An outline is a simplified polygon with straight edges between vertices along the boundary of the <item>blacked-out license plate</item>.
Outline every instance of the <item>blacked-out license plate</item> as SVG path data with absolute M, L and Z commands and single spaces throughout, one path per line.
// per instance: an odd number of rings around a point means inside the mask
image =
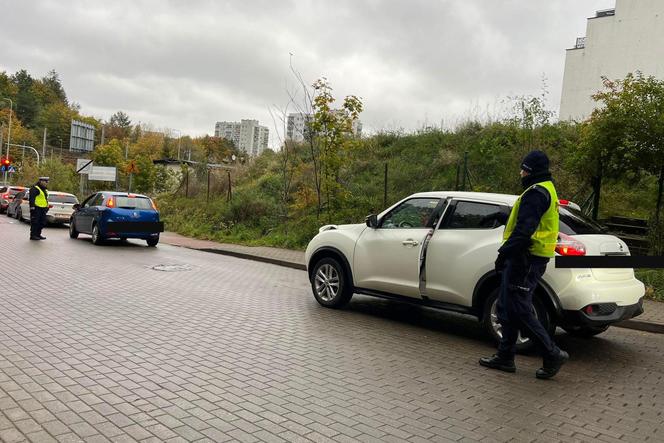
M 164 222 L 108 222 L 107 225 L 107 230 L 113 232 L 129 232 L 152 233 L 164 232 Z

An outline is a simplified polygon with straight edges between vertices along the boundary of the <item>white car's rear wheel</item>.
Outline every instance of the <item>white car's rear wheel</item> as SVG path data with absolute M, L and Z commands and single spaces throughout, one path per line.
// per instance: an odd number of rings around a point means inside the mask
M 341 264 L 335 259 L 330 257 L 326 257 L 321 259 L 314 265 L 311 280 L 313 294 L 320 305 L 327 307 L 336 308 L 344 306 L 351 298 L 353 294 L 351 285 L 349 281 L 349 277 Z
M 496 288 L 489 296 L 486 300 L 485 304 L 483 322 L 485 329 L 497 344 L 502 339 L 502 327 L 498 321 L 497 306 L 498 296 L 500 289 Z M 551 318 L 546 308 L 537 297 L 533 297 L 533 305 L 535 309 L 535 315 L 538 319 L 544 328 L 552 337 L 556 327 L 551 323 Z M 532 340 L 525 336 L 520 332 L 517 339 L 516 348 L 517 352 L 524 352 L 528 351 L 534 347 Z

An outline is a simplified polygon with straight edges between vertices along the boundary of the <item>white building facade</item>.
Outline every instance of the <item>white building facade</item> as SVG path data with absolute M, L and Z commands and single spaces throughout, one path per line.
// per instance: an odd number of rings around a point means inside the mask
M 303 142 L 308 137 L 309 125 L 313 118 L 313 114 L 299 113 L 292 113 L 287 116 L 286 139 L 298 142 Z M 362 124 L 359 119 L 354 121 L 352 129 L 353 133 L 356 137 L 361 137 L 362 133 Z
M 266 126 L 261 126 L 257 120 L 246 120 L 244 119 L 239 122 L 217 122 L 215 125 L 215 136 L 223 138 L 232 141 L 237 148 L 246 153 L 253 156 L 258 155 L 268 148 L 269 138 L 269 130 Z
M 308 126 L 314 116 L 312 114 L 298 113 L 292 113 L 288 115 L 287 122 L 287 128 L 286 139 L 298 142 L 303 142 L 308 135 Z
M 577 38 L 575 46 L 567 50 L 560 108 L 560 119 L 582 121 L 589 117 L 596 105 L 592 98 L 593 94 L 603 89 L 602 76 L 613 80 L 622 79 L 629 73 L 640 71 L 646 76 L 653 76 L 659 79 L 664 79 L 664 0 L 616 0 L 614 9 L 598 11 L 595 16 L 588 19 L 586 37 Z

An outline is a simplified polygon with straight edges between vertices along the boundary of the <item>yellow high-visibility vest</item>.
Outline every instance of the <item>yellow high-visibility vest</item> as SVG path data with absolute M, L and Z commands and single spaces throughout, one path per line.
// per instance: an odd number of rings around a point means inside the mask
M 38 207 L 42 208 L 46 208 L 48 207 L 47 194 L 38 186 L 36 186 L 36 188 L 39 192 L 39 193 L 35 198 L 35 206 Z
M 549 207 L 542 217 L 536 231 L 531 238 L 532 242 L 529 251 L 532 255 L 543 257 L 554 257 L 559 230 L 559 219 L 558 206 L 559 204 L 556 190 L 552 181 L 544 181 L 536 184 L 526 189 L 517 200 L 510 214 L 503 236 L 503 243 L 507 240 L 514 230 L 522 197 L 535 186 L 540 186 L 547 190 L 551 198 L 551 202 Z

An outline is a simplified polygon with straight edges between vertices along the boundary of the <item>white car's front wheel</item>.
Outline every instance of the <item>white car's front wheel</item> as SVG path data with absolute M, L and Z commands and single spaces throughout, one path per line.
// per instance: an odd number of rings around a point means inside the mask
M 499 342 L 502 337 L 502 325 L 498 322 L 497 307 L 498 297 L 500 289 L 496 288 L 489 296 L 485 302 L 483 322 L 485 328 L 495 342 Z M 537 297 L 533 297 L 533 305 L 535 309 L 535 314 L 538 319 L 546 331 L 552 336 L 555 330 L 555 325 L 552 323 L 550 315 L 546 308 Z M 525 352 L 533 348 L 534 344 L 531 340 L 520 332 L 517 339 L 516 348 L 517 352 Z
M 343 306 L 349 302 L 353 294 L 352 287 L 350 279 L 342 265 L 336 259 L 329 257 L 324 257 L 314 264 L 311 281 L 313 294 L 320 305 L 327 307 L 334 308 L 338 308 Z

